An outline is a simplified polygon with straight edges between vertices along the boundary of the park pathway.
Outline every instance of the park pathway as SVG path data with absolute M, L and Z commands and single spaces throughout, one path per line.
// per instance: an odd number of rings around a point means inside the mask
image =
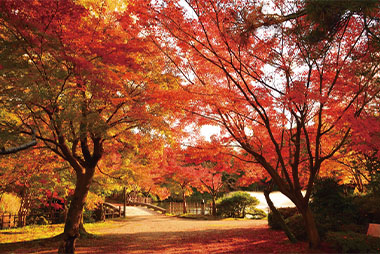
M 290 253 L 308 253 L 307 243 L 290 244 L 283 232 L 270 230 L 267 224 L 267 220 L 240 220 L 236 219 L 214 220 L 202 220 L 186 219 L 163 215 L 142 207 L 127 207 L 127 218 L 107 221 L 111 224 L 106 228 L 101 228 L 90 231 L 101 237 L 94 240 L 89 239 L 85 239 L 78 241 L 77 248 L 78 253 L 174 253 Z
M 98 226 L 94 224 L 89 232 L 97 236 L 81 238 L 76 242 L 76 254 L 137 253 L 169 254 L 174 253 L 299 253 L 311 253 L 306 242 L 291 244 L 283 232 L 269 229 L 266 220 L 241 220 L 237 219 L 207 220 L 186 219 L 163 215 L 142 207 L 127 207 L 127 218 L 121 218 L 111 219 Z M 51 254 L 56 253 L 61 240 L 51 239 L 42 240 L 38 243 L 34 241 L 20 243 L 14 243 L 0 246 L 0 253 L 28 253 Z M 329 253 L 325 250 L 318 250 L 312 253 Z
M 166 232 L 179 232 L 190 231 L 192 232 L 204 230 L 231 229 L 238 228 L 267 227 L 267 220 L 261 220 L 205 220 L 185 219 L 163 215 L 143 207 L 127 206 L 126 210 L 127 214 L 127 220 L 119 220 L 113 221 L 111 227 L 95 231 L 96 234 L 133 234 L 137 233 Z

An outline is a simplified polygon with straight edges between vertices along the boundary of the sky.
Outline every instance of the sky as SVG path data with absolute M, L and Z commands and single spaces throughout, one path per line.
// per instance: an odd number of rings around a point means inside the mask
M 219 126 L 205 125 L 201 127 L 200 132 L 203 137 L 204 135 L 205 140 L 210 141 L 210 137 L 213 135 L 219 135 L 220 133 L 221 128 Z

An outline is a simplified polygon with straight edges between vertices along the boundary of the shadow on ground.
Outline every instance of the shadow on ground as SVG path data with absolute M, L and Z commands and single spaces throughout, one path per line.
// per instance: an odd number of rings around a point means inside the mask
M 264 228 L 254 229 L 244 228 L 242 229 L 223 229 L 175 232 L 155 232 L 120 234 L 107 234 L 85 239 L 79 239 L 77 242 L 77 253 L 164 253 L 311 253 L 320 253 L 333 252 L 329 250 L 309 251 L 305 242 L 290 244 L 282 232 L 271 230 Z M 0 244 L 1 253 L 56 253 L 61 240 L 53 238 L 20 243 Z
M 93 253 L 97 254 L 112 253 L 207 253 L 334 253 L 328 249 L 309 251 L 307 243 L 301 242 L 294 244 L 290 243 L 283 232 L 269 229 L 266 220 L 215 220 L 209 221 L 177 218 L 160 215 L 153 216 L 133 216 L 128 218 L 111 220 L 107 227 L 98 227 L 90 231 L 96 234 L 81 238 L 77 242 L 76 254 Z M 61 240 L 58 236 L 53 238 L 15 243 L 0 244 L 0 253 L 56 253 Z

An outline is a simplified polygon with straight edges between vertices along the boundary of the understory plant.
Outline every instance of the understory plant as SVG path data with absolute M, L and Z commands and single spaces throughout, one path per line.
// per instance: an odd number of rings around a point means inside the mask
M 255 206 L 259 204 L 259 201 L 254 197 L 245 192 L 243 192 L 237 191 L 239 192 L 234 192 L 227 195 L 217 200 L 217 214 L 224 217 L 243 218 L 245 217 L 248 208 L 251 209 L 255 207 Z

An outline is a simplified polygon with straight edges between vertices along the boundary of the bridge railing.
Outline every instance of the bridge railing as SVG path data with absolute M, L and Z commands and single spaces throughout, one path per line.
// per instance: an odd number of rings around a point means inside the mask
M 164 214 L 166 213 L 166 209 L 149 203 L 139 202 L 129 202 L 128 205 L 135 206 L 144 206 L 148 208 L 153 209 L 155 211 L 162 212 L 160 213 Z
M 139 203 L 152 204 L 152 198 L 148 197 L 142 197 L 136 196 L 134 197 L 128 197 L 127 199 L 127 203 Z
M 102 206 L 102 217 L 106 218 L 110 218 L 121 217 L 122 213 L 121 206 L 116 206 L 110 203 L 105 202 Z

